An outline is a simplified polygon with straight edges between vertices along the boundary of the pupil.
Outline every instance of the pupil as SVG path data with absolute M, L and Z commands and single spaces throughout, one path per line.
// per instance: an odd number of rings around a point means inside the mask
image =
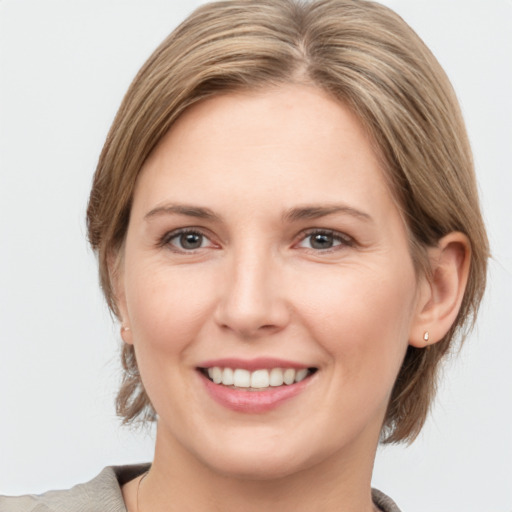
M 186 249 L 196 249 L 201 247 L 202 241 L 202 235 L 198 234 L 191 233 L 181 234 L 180 240 L 182 247 Z
M 332 247 L 333 242 L 332 240 L 332 236 L 327 234 L 317 234 L 313 236 L 311 244 L 313 248 L 318 249 L 324 249 Z

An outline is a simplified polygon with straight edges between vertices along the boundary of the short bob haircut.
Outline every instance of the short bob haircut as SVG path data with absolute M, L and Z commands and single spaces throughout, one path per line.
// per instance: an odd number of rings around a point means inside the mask
M 452 231 L 462 232 L 469 238 L 471 253 L 470 273 L 461 308 L 455 323 L 442 340 L 426 349 L 409 346 L 394 387 L 381 433 L 381 442 L 412 441 L 422 428 L 435 392 L 439 363 L 450 348 L 456 335 L 462 339 L 472 325 L 484 291 L 489 248 L 480 209 L 471 151 L 457 99 L 447 77 L 435 58 L 418 36 L 397 14 L 380 4 L 364 0 L 228 0 L 203 5 L 194 12 L 156 49 L 134 79 L 118 111 L 101 154 L 94 178 L 87 214 L 89 241 L 98 255 L 101 284 L 110 310 L 118 316 L 113 285 L 130 217 L 130 210 L 137 178 L 145 161 L 178 117 L 191 105 L 210 97 L 235 91 L 258 90 L 290 83 L 315 85 L 352 109 L 368 133 L 408 230 L 411 254 L 417 273 L 431 277 L 426 249 L 437 245 L 440 238 Z M 133 346 L 125 344 L 122 349 L 123 379 L 117 399 L 117 413 L 128 423 L 136 419 L 155 419 L 155 413 L 141 382 Z

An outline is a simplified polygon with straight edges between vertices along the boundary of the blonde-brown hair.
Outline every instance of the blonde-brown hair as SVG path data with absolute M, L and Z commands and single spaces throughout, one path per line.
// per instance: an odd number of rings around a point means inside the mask
M 94 178 L 87 214 L 90 244 L 98 253 L 101 284 L 109 307 L 117 315 L 112 283 L 114 267 L 108 263 L 119 256 L 128 226 L 135 182 L 147 157 L 182 112 L 191 105 L 214 95 L 242 89 L 255 89 L 293 82 L 307 82 L 321 88 L 353 109 L 373 140 L 409 232 L 412 256 L 418 271 L 429 275 L 426 247 L 435 246 L 442 236 L 453 231 L 464 232 L 470 241 L 472 258 L 469 279 L 457 320 L 444 338 L 428 350 L 409 347 L 394 387 L 382 431 L 383 442 L 414 440 L 424 423 L 435 391 L 439 362 L 449 349 L 456 334 L 464 335 L 476 313 L 485 287 L 488 244 L 480 211 L 471 153 L 458 103 L 448 79 L 436 59 L 412 29 L 396 14 L 380 4 L 363 0 L 229 0 L 203 5 L 187 18 L 153 53 L 134 79 L 121 105 L 105 143 Z M 133 347 L 125 344 L 122 351 L 124 375 L 117 401 L 117 411 L 127 423 L 138 417 L 151 418 L 154 412 L 140 380 Z

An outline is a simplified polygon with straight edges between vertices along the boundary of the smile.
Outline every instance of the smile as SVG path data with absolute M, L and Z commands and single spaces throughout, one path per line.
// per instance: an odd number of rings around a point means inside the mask
M 231 358 L 204 361 L 196 368 L 207 393 L 213 400 L 223 407 L 239 413 L 260 414 L 269 412 L 279 407 L 290 400 L 301 395 L 317 381 L 318 368 L 304 365 L 296 362 L 264 357 L 250 360 Z
M 299 383 L 317 371 L 315 368 L 303 368 L 299 369 L 291 368 L 282 368 L 260 369 L 253 371 L 241 368 L 236 368 L 213 366 L 215 367 L 201 368 L 201 372 L 213 383 L 234 388 L 239 388 L 248 391 L 256 391 L 263 390 L 274 387 L 289 386 L 295 383 Z

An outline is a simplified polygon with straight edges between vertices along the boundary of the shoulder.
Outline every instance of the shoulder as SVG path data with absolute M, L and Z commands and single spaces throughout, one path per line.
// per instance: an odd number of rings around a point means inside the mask
M 39 495 L 29 495 L 14 497 L 0 496 L 0 512 L 126 512 L 120 486 L 148 470 L 149 464 L 140 465 L 107 467 L 97 476 L 89 482 L 77 485 L 67 490 L 50 491 Z
M 382 492 L 376 489 L 372 489 L 372 498 L 375 505 L 383 512 L 401 512 L 400 510 L 394 501 Z

